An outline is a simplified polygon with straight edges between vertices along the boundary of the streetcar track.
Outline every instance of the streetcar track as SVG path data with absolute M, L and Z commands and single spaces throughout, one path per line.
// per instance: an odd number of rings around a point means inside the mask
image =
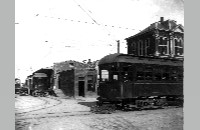
M 59 102 L 55 104 L 47 107 L 48 106 L 44 106 L 49 103 L 50 105 L 50 101 L 48 101 L 39 97 L 41 101 L 42 100 L 46 102 L 42 105 L 44 107 L 41 108 L 32 110 L 24 112 L 14 113 L 17 115 L 15 116 L 20 116 L 20 115 L 29 113 L 41 110 L 49 108 L 54 107 L 58 105 L 62 104 L 62 101 L 58 99 L 56 99 L 52 97 L 44 97 L 47 98 L 52 99 L 57 101 Z M 19 110 L 23 110 L 28 109 L 26 108 L 24 109 L 16 109 Z M 34 107 L 30 107 L 30 108 L 34 108 L 39 106 L 35 106 Z
M 76 113 L 66 112 L 71 114 L 64 115 L 61 113 L 57 113 L 60 115 L 48 115 L 36 117 L 35 116 L 31 117 L 28 117 L 16 118 L 18 121 L 30 119 L 36 119 L 49 118 L 64 117 L 80 116 L 87 115 L 94 115 L 94 114 L 87 111 L 79 111 L 79 113 Z
M 22 110 L 27 109 L 38 108 L 38 106 L 34 106 L 30 107 L 22 108 L 21 109 L 19 108 L 14 109 L 17 111 L 24 111 Z M 42 100 L 46 102 L 44 103 L 42 104 L 44 105 L 48 104 L 48 101 L 43 99 L 39 97 L 41 101 Z M 18 100 L 19 100 L 19 99 L 18 98 Z

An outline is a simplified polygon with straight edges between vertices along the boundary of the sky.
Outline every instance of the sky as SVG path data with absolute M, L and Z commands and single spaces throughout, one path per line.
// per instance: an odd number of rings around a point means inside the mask
M 184 4 L 183 0 L 15 0 L 15 77 L 21 79 L 23 83 L 26 77 L 38 69 L 51 66 L 56 62 L 60 62 L 69 60 L 73 60 L 81 62 L 84 60 L 90 59 L 93 61 L 98 60 L 106 55 L 118 52 L 117 51 L 117 40 L 120 40 L 120 53 L 127 53 L 126 46 L 126 42 L 124 39 L 137 33 L 147 27 L 152 23 L 159 21 L 161 16 L 165 19 L 171 19 L 184 26 Z

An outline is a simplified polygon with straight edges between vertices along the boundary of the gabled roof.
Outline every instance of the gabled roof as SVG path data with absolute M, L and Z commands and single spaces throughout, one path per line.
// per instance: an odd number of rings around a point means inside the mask
M 38 73 L 44 73 L 49 74 L 53 72 L 53 68 L 51 67 L 45 67 L 47 68 L 42 68 L 34 72 L 33 73 L 33 74 Z
M 181 24 L 177 24 L 176 21 L 172 20 L 167 20 L 162 22 L 160 21 L 153 23 L 149 26 L 140 32 L 135 35 L 132 36 L 125 39 L 128 39 L 141 35 L 145 33 L 150 32 L 154 30 L 161 30 L 170 31 L 183 33 L 184 31 L 183 26 Z

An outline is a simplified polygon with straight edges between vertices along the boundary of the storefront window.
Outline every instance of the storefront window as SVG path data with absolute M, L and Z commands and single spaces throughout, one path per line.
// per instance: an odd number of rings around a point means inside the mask
M 88 91 L 95 91 L 95 88 L 92 80 L 88 80 Z

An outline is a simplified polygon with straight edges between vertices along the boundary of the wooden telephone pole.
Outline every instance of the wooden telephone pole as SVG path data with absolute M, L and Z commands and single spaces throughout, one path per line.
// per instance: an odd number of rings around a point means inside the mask
M 120 53 L 120 40 L 117 40 L 117 53 Z

